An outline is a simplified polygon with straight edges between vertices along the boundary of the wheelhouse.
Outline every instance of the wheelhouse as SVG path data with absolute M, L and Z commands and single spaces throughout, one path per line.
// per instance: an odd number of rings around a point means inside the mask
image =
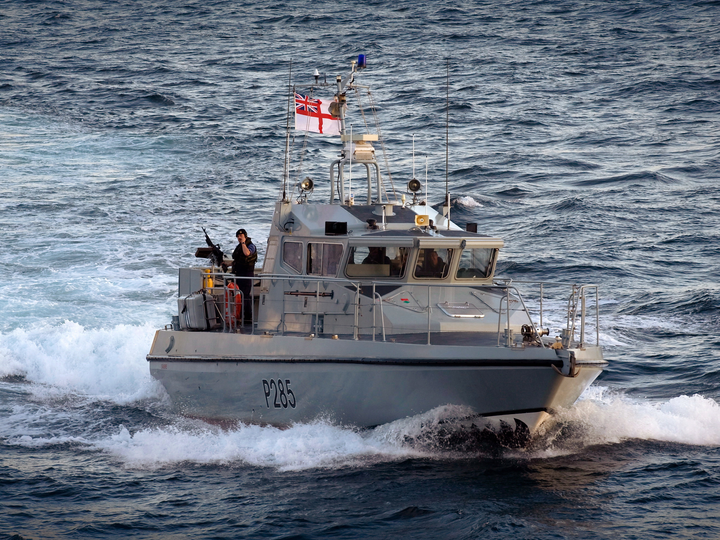
M 424 238 L 381 236 L 370 235 L 348 239 L 302 238 L 289 236 L 282 239 L 281 258 L 273 273 L 346 278 L 353 280 L 376 279 L 397 281 L 418 282 L 438 281 L 463 283 L 492 282 L 499 251 L 503 245 L 501 240 L 493 238 L 454 238 L 432 237 Z

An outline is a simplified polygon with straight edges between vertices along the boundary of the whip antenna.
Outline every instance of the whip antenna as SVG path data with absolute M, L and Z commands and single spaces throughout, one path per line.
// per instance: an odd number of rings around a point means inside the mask
M 446 220 L 447 218 L 447 228 L 450 229 L 450 208 L 449 185 L 449 59 L 448 57 L 446 68 L 446 160 L 445 205 L 447 209 Z
M 291 101 L 293 100 L 294 92 L 291 81 L 292 73 L 292 60 L 291 58 L 289 70 L 289 79 L 288 88 L 289 92 L 287 109 L 286 126 L 286 139 L 285 158 L 283 184 L 283 195 L 282 199 L 285 203 L 288 200 L 287 195 L 287 186 L 289 175 L 289 159 L 290 123 L 290 115 Z

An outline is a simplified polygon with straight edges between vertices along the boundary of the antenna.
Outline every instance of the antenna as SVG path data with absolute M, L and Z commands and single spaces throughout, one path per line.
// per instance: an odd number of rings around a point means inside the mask
M 414 180 L 415 176 L 415 134 L 413 134 L 412 143 L 412 177 Z
M 425 159 L 425 208 L 426 214 L 430 215 L 429 214 L 428 205 L 428 191 L 429 187 L 428 180 L 428 158 L 426 154 Z
M 292 72 L 292 59 L 290 60 L 288 89 L 289 91 L 286 122 L 286 139 L 285 158 L 283 184 L 283 202 L 287 202 L 287 186 L 289 175 L 289 151 L 290 129 L 289 122 L 290 124 L 290 115 L 291 101 L 294 97 L 294 89 L 291 82 Z
M 447 229 L 450 230 L 450 208 L 449 185 L 449 59 L 448 57 L 446 68 L 446 171 L 445 194 L 445 204 L 447 208 L 447 213 L 446 217 L 447 221 Z

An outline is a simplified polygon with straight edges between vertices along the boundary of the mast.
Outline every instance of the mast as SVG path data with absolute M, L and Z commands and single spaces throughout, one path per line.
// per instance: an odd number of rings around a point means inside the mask
M 286 124 L 286 139 L 285 158 L 283 184 L 283 191 L 282 202 L 288 202 L 287 191 L 287 185 L 289 178 L 289 159 L 290 125 L 290 118 L 291 102 L 294 97 L 294 90 L 292 87 L 292 60 L 291 58 L 289 70 L 289 79 L 288 88 L 289 92 L 287 109 Z
M 338 165 L 338 178 L 340 186 L 340 200 L 341 204 L 345 204 L 344 187 L 343 163 L 348 159 L 350 164 L 350 176 L 352 173 L 353 149 L 353 142 L 352 125 L 349 138 L 346 133 L 345 107 L 347 99 L 346 94 L 347 89 L 352 87 L 354 80 L 354 76 L 358 69 L 366 68 L 366 59 L 365 55 L 359 55 L 357 60 L 351 61 L 351 70 L 344 80 L 340 74 L 336 76 L 337 91 L 335 104 L 331 104 L 330 109 L 331 114 L 335 115 L 333 105 L 336 107 L 336 114 L 340 121 L 340 131 L 344 157 L 336 162 Z M 350 185 L 349 196 L 352 196 L 352 185 Z M 331 185 L 331 193 L 334 188 Z M 370 198 L 370 190 L 367 197 Z
M 341 139 L 344 143 L 348 143 L 346 136 L 345 109 L 346 99 L 346 90 L 354 81 L 354 75 L 357 70 L 358 62 L 362 63 L 361 67 L 365 67 L 365 56 L 360 54 L 357 61 L 353 60 L 351 63 L 351 70 L 349 75 L 343 80 L 341 75 L 337 75 L 336 80 L 337 88 L 337 92 L 336 96 L 338 104 L 338 115 L 341 125 Z

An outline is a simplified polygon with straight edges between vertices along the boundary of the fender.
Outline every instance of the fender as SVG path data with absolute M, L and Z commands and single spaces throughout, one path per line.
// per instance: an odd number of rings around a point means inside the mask
M 565 377 L 574 378 L 578 376 L 580 369 L 576 367 L 576 358 L 574 352 L 563 349 L 559 349 L 555 351 L 558 357 L 563 360 L 563 366 L 562 371 L 553 364 L 552 368 L 561 375 Z

